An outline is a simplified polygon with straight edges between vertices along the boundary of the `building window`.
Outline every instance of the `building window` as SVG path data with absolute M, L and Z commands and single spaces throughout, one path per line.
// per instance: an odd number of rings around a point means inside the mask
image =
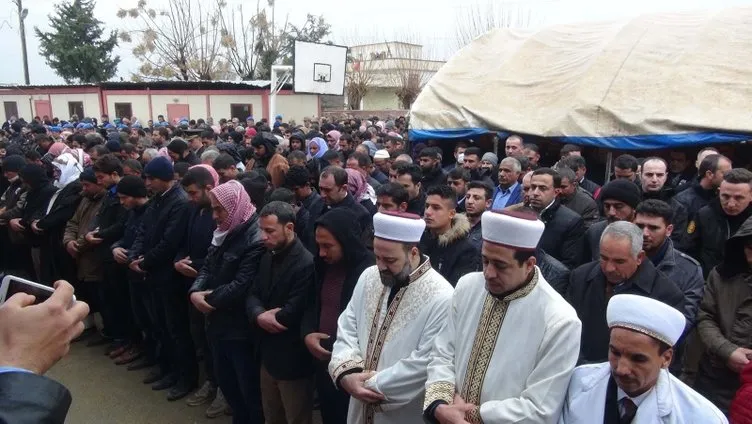
M 17 102 L 13 101 L 5 101 L 4 104 L 5 115 L 5 119 L 8 120 L 12 117 L 20 118 L 18 115 L 18 107 Z
M 251 104 L 230 104 L 230 114 L 231 118 L 238 118 L 241 122 L 245 121 L 247 117 L 252 116 L 253 112 L 253 108 Z
M 76 101 L 72 102 L 68 102 L 69 115 L 67 116 L 71 117 L 75 115 L 79 117 L 79 119 L 83 119 L 85 115 L 84 116 L 84 111 L 83 102 L 79 101 Z
M 132 111 L 132 107 L 131 103 L 115 103 L 115 114 L 117 118 L 126 118 L 130 119 L 133 116 Z

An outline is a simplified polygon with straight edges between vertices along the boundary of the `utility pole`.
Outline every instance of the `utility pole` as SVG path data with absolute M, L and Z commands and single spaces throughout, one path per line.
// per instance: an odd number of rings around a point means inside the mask
M 22 55 L 25 83 L 26 85 L 30 85 L 27 50 L 25 30 L 25 25 L 24 21 L 28 14 L 28 9 L 23 8 L 22 0 L 12 0 L 17 6 L 19 18 L 19 24 L 21 41 Z

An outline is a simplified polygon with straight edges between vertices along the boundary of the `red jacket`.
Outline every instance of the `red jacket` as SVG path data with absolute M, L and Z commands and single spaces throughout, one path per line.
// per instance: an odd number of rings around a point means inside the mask
M 752 362 L 745 367 L 740 376 L 741 382 L 741 387 L 737 392 L 731 404 L 729 416 L 731 424 L 752 424 Z

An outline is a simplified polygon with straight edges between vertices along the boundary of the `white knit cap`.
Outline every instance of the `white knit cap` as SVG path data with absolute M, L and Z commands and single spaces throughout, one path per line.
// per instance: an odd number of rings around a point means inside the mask
M 533 214 L 528 214 L 516 211 L 500 210 L 484 212 L 481 218 L 482 226 L 482 236 L 483 240 L 496 244 L 519 250 L 535 250 L 546 226 Z
M 381 150 L 377 150 L 374 155 L 374 159 L 389 159 L 390 157 L 389 151 L 382 149 Z
M 399 212 L 384 212 L 375 214 L 373 220 L 375 237 L 397 242 L 408 243 L 419 243 L 426 226 L 425 222 L 418 215 Z
M 686 322 L 684 315 L 674 308 L 662 302 L 648 297 L 628 294 L 620 294 L 612 297 L 608 303 L 607 312 L 607 321 L 609 328 L 620 327 L 643 333 L 665 343 L 670 346 L 674 346 L 684 332 Z

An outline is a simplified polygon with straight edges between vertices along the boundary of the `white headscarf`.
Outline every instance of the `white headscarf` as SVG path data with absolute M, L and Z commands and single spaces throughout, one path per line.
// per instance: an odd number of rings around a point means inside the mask
M 83 171 L 83 158 L 79 152 L 72 150 L 74 151 L 64 153 L 57 157 L 52 164 L 60 170 L 60 176 L 55 183 L 55 186 L 61 189 L 77 179 Z M 78 158 L 74 155 L 78 153 Z

